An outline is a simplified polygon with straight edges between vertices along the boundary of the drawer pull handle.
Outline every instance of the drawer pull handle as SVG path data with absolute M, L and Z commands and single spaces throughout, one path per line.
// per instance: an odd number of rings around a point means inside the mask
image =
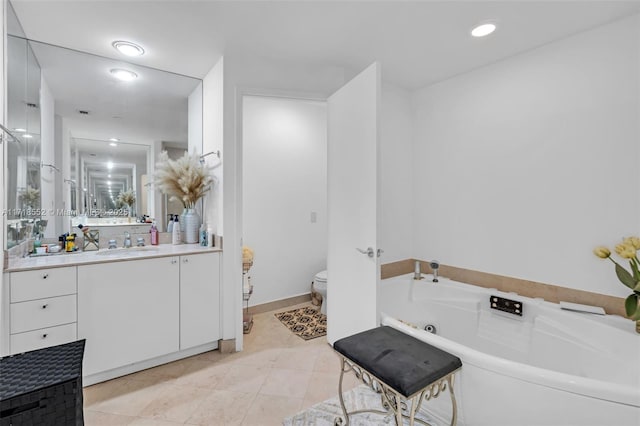
M 48 304 L 44 304 L 43 306 L 42 304 L 42 309 L 46 309 L 48 306 Z
M 171 264 L 175 264 L 178 262 L 174 259 L 172 259 Z
M 44 333 L 46 334 L 42 334 L 42 339 L 43 339 L 47 338 L 48 334 Z
M 189 261 L 189 259 L 184 259 L 183 261 L 184 263 L 188 263 Z
M 42 277 L 43 279 L 47 279 L 49 275 L 48 273 L 44 274 Z

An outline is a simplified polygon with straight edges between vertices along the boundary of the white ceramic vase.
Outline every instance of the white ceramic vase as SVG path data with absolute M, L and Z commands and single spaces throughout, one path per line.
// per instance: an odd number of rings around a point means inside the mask
M 199 243 L 199 238 L 200 218 L 195 209 L 185 208 L 180 218 L 182 238 L 183 242 L 188 244 L 191 243 Z

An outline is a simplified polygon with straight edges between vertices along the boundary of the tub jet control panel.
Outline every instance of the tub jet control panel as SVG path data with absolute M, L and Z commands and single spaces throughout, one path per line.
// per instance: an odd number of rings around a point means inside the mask
M 523 309 L 522 302 L 508 299 L 497 296 L 490 296 L 490 304 L 491 308 L 497 310 L 519 316 L 523 316 Z

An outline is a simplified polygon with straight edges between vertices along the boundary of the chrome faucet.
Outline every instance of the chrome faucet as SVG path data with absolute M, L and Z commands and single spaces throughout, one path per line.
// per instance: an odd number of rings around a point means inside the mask
M 436 283 L 437 281 L 438 283 L 438 276 L 439 262 L 436 260 L 434 260 L 430 262 L 430 266 L 432 270 L 433 274 L 433 278 L 432 282 Z
M 137 247 L 144 247 L 145 245 L 145 241 L 143 237 L 138 237 L 137 240 Z
M 413 279 L 415 280 L 419 280 L 423 279 L 421 272 L 421 265 L 419 260 L 415 260 L 414 267 L 414 275 Z
M 130 233 L 127 231 L 125 231 L 124 236 L 124 245 L 123 243 L 124 248 L 130 248 L 132 244 L 131 242 Z
M 114 239 L 110 239 L 108 242 L 108 249 L 116 249 L 117 247 L 116 240 Z

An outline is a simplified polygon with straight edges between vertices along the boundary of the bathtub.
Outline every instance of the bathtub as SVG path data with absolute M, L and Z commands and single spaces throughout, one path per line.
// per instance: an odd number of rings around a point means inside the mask
M 381 324 L 390 326 L 455 355 L 462 360 L 463 368 L 456 374 L 454 388 L 458 402 L 459 424 L 470 426 L 478 425 L 533 426 L 553 425 L 640 426 L 640 335 L 635 333 L 635 324 L 619 316 L 587 314 L 561 310 L 558 304 L 465 284 L 443 278 L 437 283 L 431 282 L 431 276 L 415 281 L 412 274 L 383 280 L 378 290 L 378 306 Z M 448 424 L 451 410 L 449 398 L 440 397 L 422 405 L 441 424 Z M 502 297 L 522 303 L 522 317 L 490 309 L 490 296 Z M 435 334 L 422 330 L 428 325 L 435 327 Z

